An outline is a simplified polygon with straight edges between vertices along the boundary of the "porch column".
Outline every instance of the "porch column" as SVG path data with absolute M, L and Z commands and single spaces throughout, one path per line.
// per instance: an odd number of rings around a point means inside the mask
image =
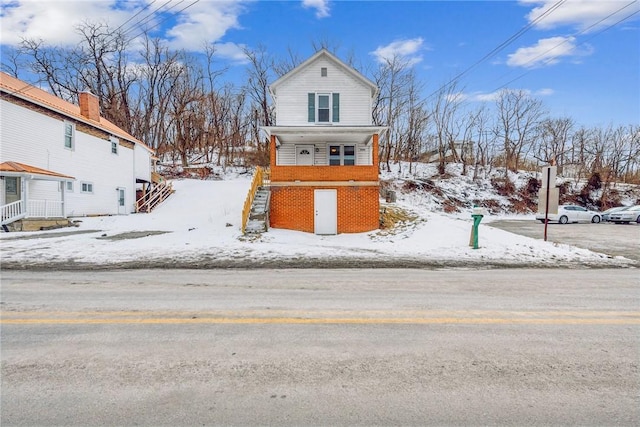
M 61 191 L 61 213 L 63 218 L 66 218 L 66 205 L 65 200 L 66 182 L 64 181 L 60 181 Z
M 270 165 L 272 172 L 276 164 L 276 136 L 271 134 L 270 139 Z
M 373 147 L 372 151 L 373 159 L 372 158 L 373 163 L 371 163 L 377 167 L 378 167 L 379 163 L 379 156 L 378 158 L 379 152 L 379 136 L 377 133 L 373 134 Z
M 24 212 L 26 213 L 26 217 L 30 216 L 28 204 L 28 181 L 26 177 L 26 176 L 19 178 L 20 182 L 21 194 L 21 198 L 23 205 Z

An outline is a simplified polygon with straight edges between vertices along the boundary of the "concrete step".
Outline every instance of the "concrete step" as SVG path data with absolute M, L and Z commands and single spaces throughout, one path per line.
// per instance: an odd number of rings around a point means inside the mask
M 255 234 L 265 232 L 267 231 L 267 227 L 265 221 L 255 220 L 250 219 L 247 224 L 245 231 L 246 234 Z

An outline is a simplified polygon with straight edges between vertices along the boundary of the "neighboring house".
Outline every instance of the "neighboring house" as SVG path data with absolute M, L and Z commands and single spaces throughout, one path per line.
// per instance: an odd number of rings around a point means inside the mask
M 379 199 L 378 154 L 379 135 L 388 128 L 372 125 L 372 107 L 378 91 L 375 84 L 330 53 L 323 49 L 270 85 L 270 93 L 275 103 L 276 125 L 262 128 L 270 138 L 270 226 L 323 234 L 363 232 L 379 228 Z
M 153 151 L 143 143 L 100 116 L 98 98 L 86 92 L 80 94 L 80 107 L 22 81 L 0 72 L 0 200 L 2 208 L 2 225 L 24 218 L 65 218 L 71 216 L 114 214 L 128 214 L 136 211 L 136 185 L 145 186 L 151 182 Z

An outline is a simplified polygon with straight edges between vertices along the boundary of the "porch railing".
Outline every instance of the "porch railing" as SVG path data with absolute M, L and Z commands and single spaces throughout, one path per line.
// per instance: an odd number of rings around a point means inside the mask
M 32 199 L 27 201 L 27 217 L 46 218 L 60 218 L 64 217 L 63 210 L 63 202 L 55 200 L 42 200 Z
M 25 217 L 26 213 L 24 210 L 24 205 L 22 199 L 2 206 L 1 207 L 0 215 L 1 219 L 1 225 L 5 225 L 18 220 Z
M 157 206 L 169 197 L 174 191 L 171 183 L 167 184 L 155 185 L 145 196 L 140 199 L 136 201 L 136 213 L 146 212 L 150 212 Z

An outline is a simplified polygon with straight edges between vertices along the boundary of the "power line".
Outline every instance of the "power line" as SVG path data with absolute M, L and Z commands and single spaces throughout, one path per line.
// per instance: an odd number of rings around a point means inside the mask
M 132 32 L 153 19 L 156 13 L 157 13 L 165 6 L 171 2 L 171 0 L 167 0 L 167 1 L 148 14 L 143 18 L 122 32 L 122 36 L 126 36 L 127 34 Z M 166 10 L 162 11 L 164 13 L 169 11 L 184 1 L 185 0 L 181 0 L 177 3 L 170 7 Z
M 579 32 L 573 34 L 569 37 L 575 37 L 587 32 L 600 24 L 633 4 L 638 2 L 638 0 L 634 0 L 612 13 Z M 590 37 L 576 45 L 576 47 L 584 44 L 590 40 L 614 27 L 615 26 L 627 20 L 640 12 L 640 10 L 637 10 L 632 13 L 594 34 Z M 533 62 L 559 47 L 568 42 L 568 40 L 566 39 L 553 47 L 531 59 L 522 65 L 525 66 Z M 511 80 L 492 91 L 491 93 L 496 92 L 502 89 L 530 73 L 532 70 L 528 70 L 517 77 Z M 546 64 L 560 56 L 560 54 L 553 56 L 546 59 L 542 64 Z
M 167 17 L 157 23 L 149 28 L 146 29 L 141 32 L 132 38 L 133 39 L 134 39 L 144 34 L 148 31 L 160 25 L 169 19 L 169 15 Z M 201 0 L 194 0 L 193 2 L 181 9 L 176 12 L 176 14 L 179 14 L 196 4 Z M 175 6 L 171 6 L 173 7 L 164 11 L 165 13 L 172 9 Z M 182 0 L 180 2 L 176 4 L 176 6 L 184 1 Z
M 157 0 L 153 0 L 152 2 L 146 5 L 136 13 L 127 20 L 124 22 L 113 31 L 116 32 L 119 30 L 141 13 L 147 9 L 154 4 Z
M 533 21 L 523 27 L 517 32 L 510 37 L 473 64 L 461 72 L 448 82 L 437 89 L 426 97 L 427 100 L 444 89 L 453 85 L 465 75 L 476 67 L 494 56 L 528 31 L 534 26 L 552 13 L 567 0 L 560 0 Z

